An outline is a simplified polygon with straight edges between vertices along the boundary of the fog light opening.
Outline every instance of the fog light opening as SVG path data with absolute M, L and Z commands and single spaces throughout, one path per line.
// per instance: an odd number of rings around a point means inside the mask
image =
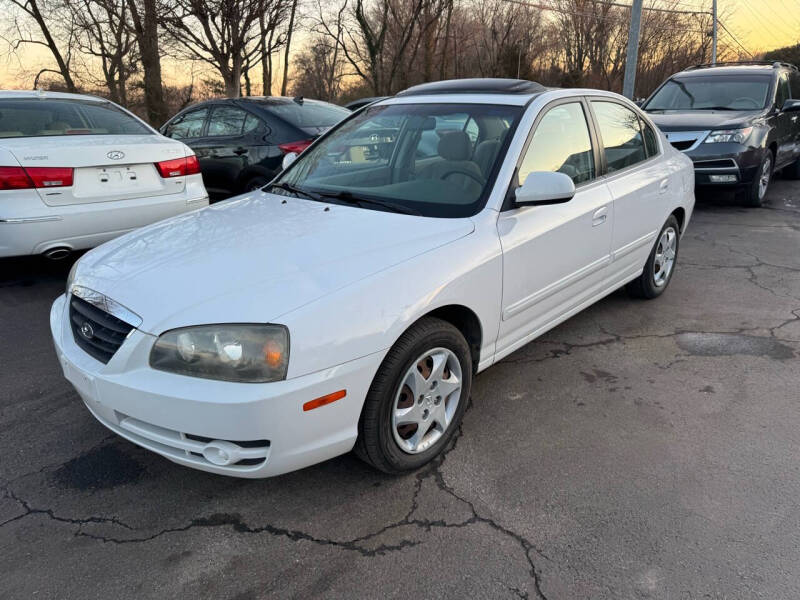
M 226 466 L 237 463 L 241 458 L 241 449 L 238 445 L 222 440 L 215 440 L 203 446 L 202 454 L 205 459 L 211 463 L 218 466 Z
M 738 179 L 735 174 L 714 174 L 709 176 L 710 182 L 715 183 L 735 183 Z

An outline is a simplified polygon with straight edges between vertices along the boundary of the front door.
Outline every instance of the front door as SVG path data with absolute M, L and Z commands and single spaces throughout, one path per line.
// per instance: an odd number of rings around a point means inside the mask
M 592 140 L 586 116 L 587 106 L 580 99 L 567 99 L 549 105 L 534 125 L 533 132 L 519 165 L 519 183 L 534 171 L 558 171 L 569 175 L 577 186 L 574 199 L 562 204 L 513 208 L 502 212 L 498 220 L 498 229 L 503 252 L 503 282 L 502 311 L 497 348 L 498 354 L 504 355 L 519 347 L 555 323 L 575 312 L 604 289 L 610 255 L 613 214 L 612 198 L 607 186 L 597 179 L 598 152 Z

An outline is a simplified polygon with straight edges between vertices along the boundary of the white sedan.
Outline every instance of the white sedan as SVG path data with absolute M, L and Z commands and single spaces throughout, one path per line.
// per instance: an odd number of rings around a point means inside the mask
M 208 198 L 194 153 L 183 143 L 165 138 L 132 114 L 111 102 L 91 96 L 46 92 L 0 91 L 0 257 L 37 254 L 60 259 L 72 251 L 93 247 L 140 226 L 208 205 Z
M 617 94 L 585 89 L 550 89 L 518 80 L 459 80 L 421 85 L 357 112 L 318 140 L 262 190 L 133 232 L 81 257 L 51 312 L 51 328 L 62 369 L 94 416 L 112 431 L 177 463 L 215 473 L 262 478 L 298 469 L 355 449 L 360 458 L 392 474 L 418 468 L 440 453 L 460 425 L 475 375 L 574 314 L 624 285 L 636 297 L 655 298 L 665 291 L 673 275 L 680 241 L 694 207 L 692 163 L 667 143 L 644 112 Z

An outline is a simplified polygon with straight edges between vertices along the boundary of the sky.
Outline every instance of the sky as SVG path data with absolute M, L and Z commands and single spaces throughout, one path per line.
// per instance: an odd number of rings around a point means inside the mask
M 744 49 L 754 54 L 775 48 L 800 43 L 800 0 L 717 0 L 721 22 L 727 29 L 720 29 L 720 39 L 734 45 L 733 36 Z M 32 83 L 31 77 L 24 75 L 44 67 L 51 66 L 47 50 L 40 47 L 29 46 L 14 57 L 0 57 L 0 88 L 29 88 Z M 644 6 L 662 7 L 669 6 L 682 10 L 710 10 L 713 0 L 644 0 Z M 185 72 L 185 65 L 178 69 L 176 65 L 164 64 L 164 77 L 173 81 L 180 79 Z M 630 4 L 632 0 L 608 0 L 623 4 Z M 5 52 L 6 48 L 0 48 L 0 53 Z

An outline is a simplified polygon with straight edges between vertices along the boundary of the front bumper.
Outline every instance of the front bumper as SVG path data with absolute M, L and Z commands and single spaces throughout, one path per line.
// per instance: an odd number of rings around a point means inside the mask
M 107 365 L 95 360 L 76 345 L 68 320 L 67 298 L 62 294 L 51 307 L 50 324 L 57 355 L 65 376 L 71 382 L 91 413 L 104 425 L 124 438 L 180 464 L 213 473 L 250 478 L 269 477 L 315 464 L 351 450 L 356 440 L 358 421 L 364 398 L 383 357 L 381 352 L 297 378 L 267 384 L 244 384 L 209 380 L 166 373 L 148 368 L 148 356 L 156 337 L 134 329 Z M 220 442 L 232 442 L 241 448 L 244 461 L 223 466 L 210 462 L 203 452 L 207 445 Z M 346 390 L 346 396 L 336 402 L 305 412 L 302 405 L 308 401 L 342 389 Z
M 765 150 L 760 148 L 732 143 L 721 143 L 709 144 L 701 143 L 696 147 L 684 153 L 694 162 L 695 176 L 695 185 L 700 187 L 711 186 L 733 187 L 748 184 L 752 182 L 759 167 Z M 719 176 L 728 176 L 720 180 Z

